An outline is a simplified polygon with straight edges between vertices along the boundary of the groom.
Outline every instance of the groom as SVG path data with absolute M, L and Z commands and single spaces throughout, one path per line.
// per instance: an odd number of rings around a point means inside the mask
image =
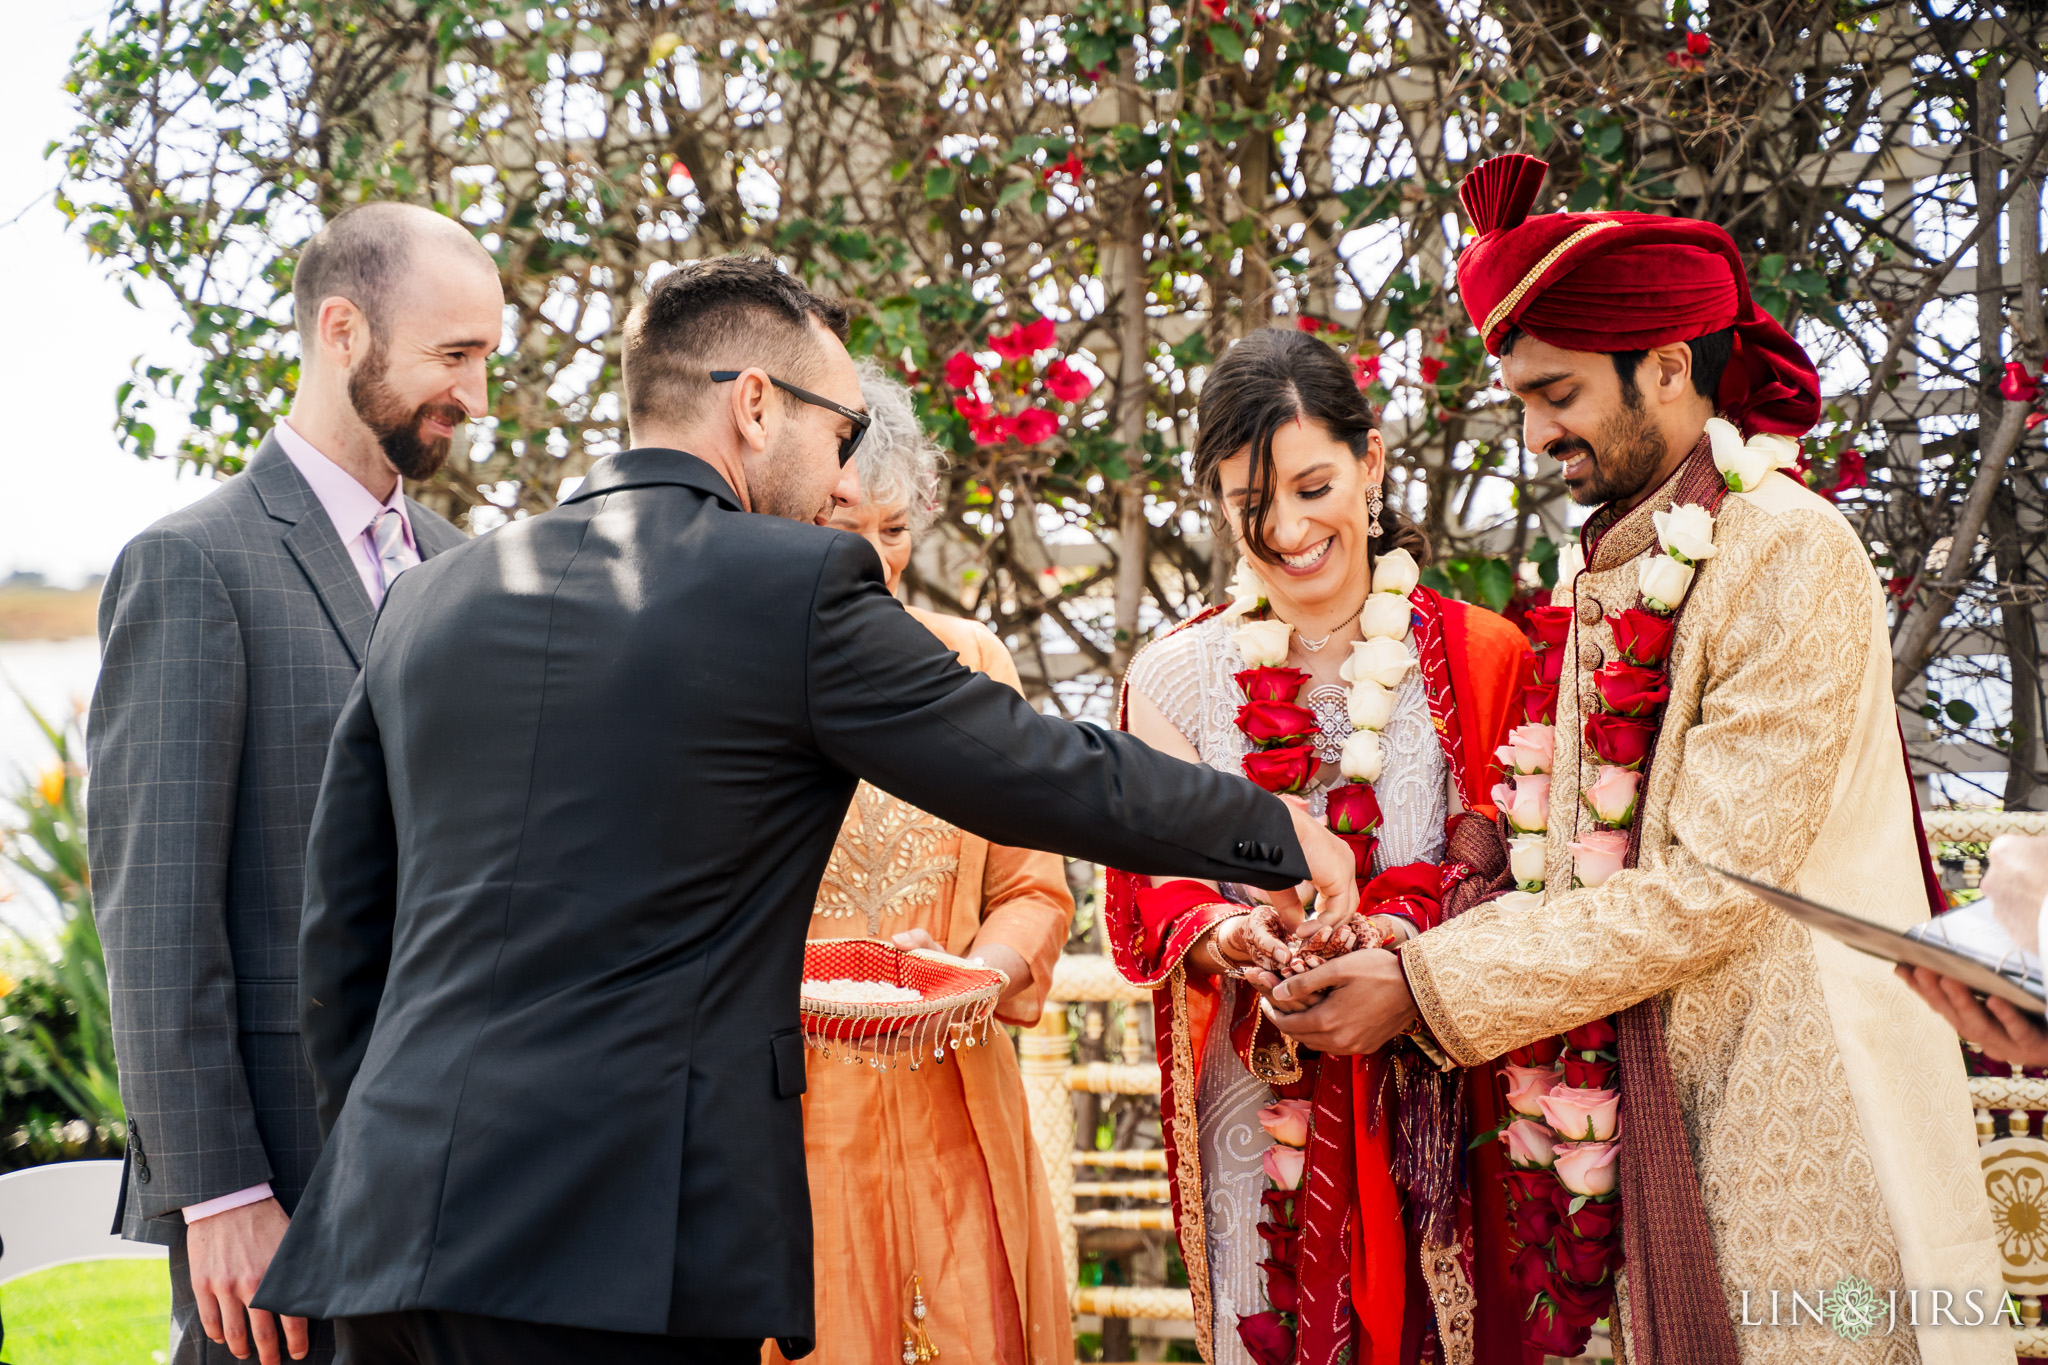
M 1517 155 L 1477 167 L 1460 191 L 1479 234 L 1458 263 L 1459 293 L 1524 412 L 1524 443 L 1559 460 L 1572 499 L 1594 510 L 1553 597 L 1555 754 L 1548 777 L 1517 780 L 1548 794 L 1547 812 L 1529 812 L 1546 891 L 1479 906 L 1389 953 L 1358 953 L 1277 986 L 1283 1029 L 1313 1048 L 1369 1052 L 1418 1017 L 1452 1060 L 1471 1066 L 1613 1016 L 1619 1036 L 1621 1290 L 1615 1326 L 1633 1362 L 2012 1360 L 2008 1323 L 1993 1323 L 2001 1286 L 1956 1042 L 1877 961 L 1804 929 L 1713 871 L 1726 868 L 1903 929 L 1926 915 L 1920 837 L 1893 704 L 1883 602 L 1863 546 L 1838 510 L 1774 467 L 1791 447 L 1708 433 L 1716 411 L 1744 433 L 1802 434 L 1820 415 L 1817 374 L 1800 346 L 1750 301 L 1741 257 L 1725 232 L 1704 222 L 1634 213 L 1528 215 L 1545 166 Z M 1851 1283 L 1899 1293 L 1899 1317 L 1857 1340 L 1755 1307 Z M 1608 1268 L 1576 1264 L 1545 1313 L 1604 1298 Z M 1930 1311 L 1933 1289 L 1955 1295 L 1947 1321 Z M 1985 1290 L 1974 1329 L 1961 1296 Z M 1555 1287 L 1563 1263 L 1527 1267 Z M 1685 571 L 1659 541 L 1689 550 Z M 1549 1143 L 1523 1159 L 1547 1166 Z
M 759 258 L 688 263 L 660 279 L 626 326 L 623 366 L 634 449 L 604 459 L 560 509 L 507 527 L 405 575 L 389 598 L 334 738 L 309 847 L 301 955 L 303 1024 L 328 1143 L 258 1298 L 273 1310 L 335 1319 L 343 1361 L 754 1362 L 766 1337 L 805 1355 L 813 1332 L 812 1250 L 801 1122 L 805 1069 L 797 994 L 812 900 L 858 777 L 984 836 L 1156 873 L 1350 893 L 1353 859 L 1336 837 L 1245 781 L 1171 759 L 1119 734 L 1039 716 L 1010 689 L 966 669 L 890 597 L 868 544 L 810 523 L 859 495 L 849 458 L 867 423 L 842 311 Z

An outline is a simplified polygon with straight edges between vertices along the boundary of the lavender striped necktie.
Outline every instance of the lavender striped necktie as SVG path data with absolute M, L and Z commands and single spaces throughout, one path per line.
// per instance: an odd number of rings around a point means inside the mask
M 379 514 L 373 525 L 373 534 L 380 580 L 380 593 L 388 593 L 390 586 L 401 573 L 419 561 L 406 542 L 403 518 L 396 509 L 387 509 Z

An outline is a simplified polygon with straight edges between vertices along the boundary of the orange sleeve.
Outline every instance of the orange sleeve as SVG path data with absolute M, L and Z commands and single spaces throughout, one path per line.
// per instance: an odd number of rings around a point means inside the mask
M 999 943 L 1017 952 L 1031 968 L 1032 984 L 1005 1003 L 998 1016 L 1003 1022 L 1029 1026 L 1038 1022 L 1058 957 L 1066 944 L 1075 908 L 1060 855 L 990 843 L 983 876 L 980 918 L 975 943 Z M 1021 692 L 1021 680 L 1010 653 L 992 633 L 977 624 L 946 618 L 946 625 L 934 627 L 926 613 L 914 613 L 960 655 L 963 663 Z
M 1521 631 L 1500 615 L 1471 604 L 1445 599 L 1446 639 L 1467 772 L 1462 788 L 1475 796 L 1467 805 L 1492 819 L 1498 814 L 1487 795 L 1502 776 L 1496 752 L 1520 719 L 1514 711 L 1523 658 L 1530 649 Z

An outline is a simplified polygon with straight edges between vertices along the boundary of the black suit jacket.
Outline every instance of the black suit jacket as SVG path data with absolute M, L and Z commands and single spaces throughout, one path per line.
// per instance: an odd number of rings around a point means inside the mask
M 968 670 L 887 594 L 874 552 L 858 537 L 739 510 L 729 487 L 697 458 L 645 448 L 601 460 L 576 497 L 407 573 L 388 599 L 333 743 L 313 828 L 302 939 L 303 1027 L 330 1139 L 257 1301 L 263 1307 L 330 1318 L 420 1308 L 643 1333 L 752 1338 L 812 1336 L 812 1248 L 799 1097 L 805 1085 L 797 990 L 811 905 L 858 777 L 985 837 L 1147 871 L 1284 886 L 1307 875 L 1284 804 L 1240 778 L 1165 757 L 1126 736 L 1041 716 L 1010 689 Z

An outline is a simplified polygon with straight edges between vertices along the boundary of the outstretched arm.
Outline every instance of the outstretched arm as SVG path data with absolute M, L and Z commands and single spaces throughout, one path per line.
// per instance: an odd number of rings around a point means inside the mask
M 1146 873 L 1243 882 L 1285 893 L 1312 874 L 1330 895 L 1351 894 L 1348 849 L 1342 879 L 1319 843 L 1313 869 L 1288 807 L 1248 782 L 1164 756 L 1128 736 L 1040 715 L 1013 691 L 964 667 L 885 592 L 873 554 L 850 537 L 828 553 L 815 593 L 809 664 L 809 715 L 814 741 L 826 758 L 899 797 L 976 833 L 1009 844 L 1041 848 Z

